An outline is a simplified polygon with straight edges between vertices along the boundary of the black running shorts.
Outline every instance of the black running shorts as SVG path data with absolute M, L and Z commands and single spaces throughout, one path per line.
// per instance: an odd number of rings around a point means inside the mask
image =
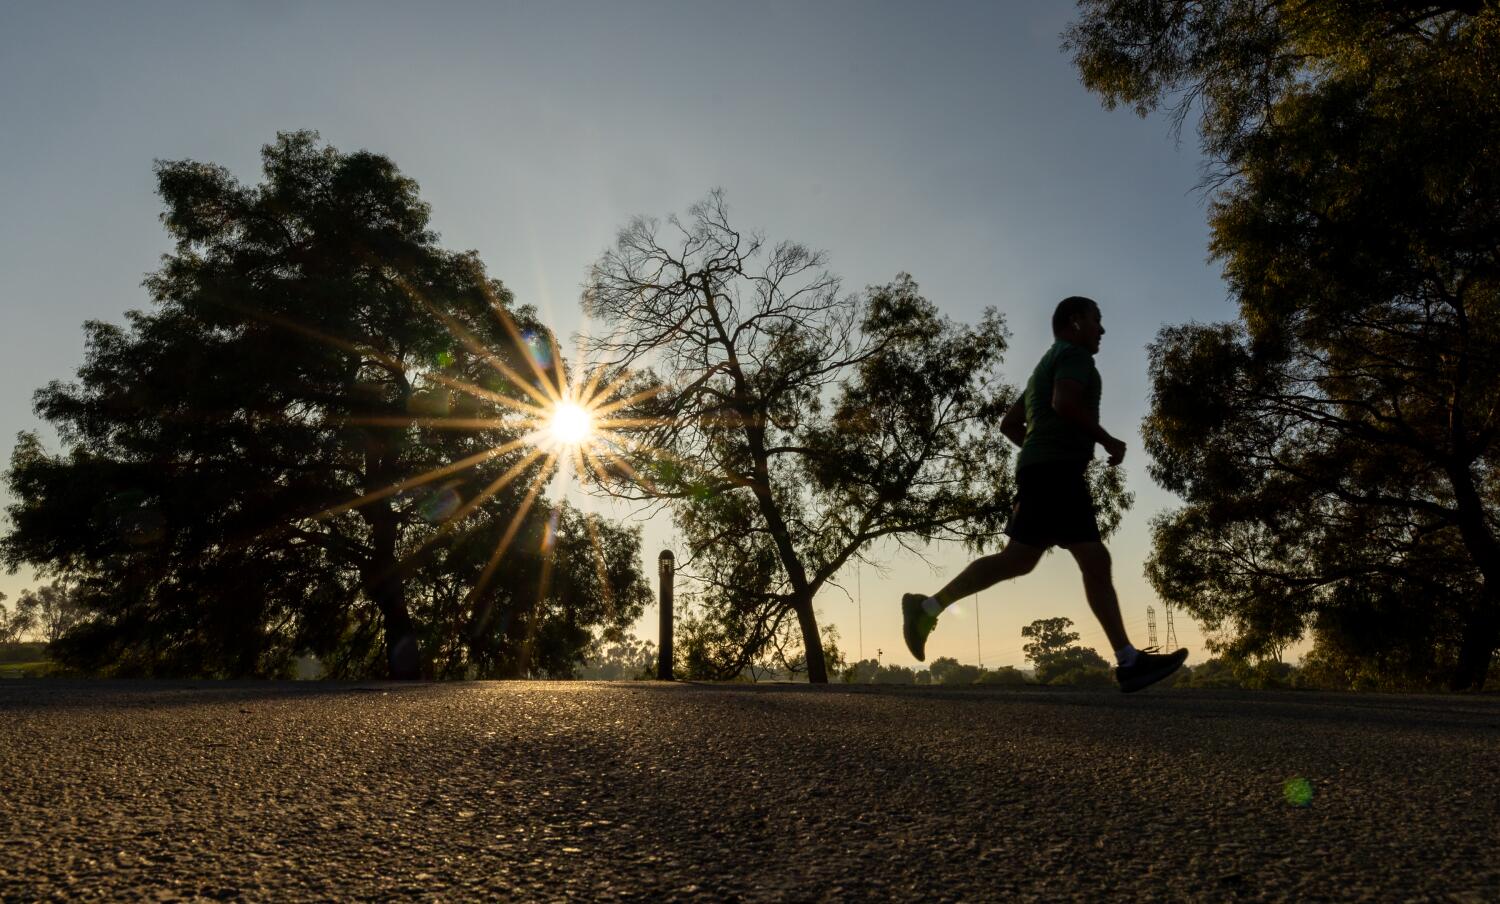
M 1088 460 L 1036 462 L 1020 468 L 1016 471 L 1017 503 L 1004 532 L 1014 541 L 1042 548 L 1100 541 L 1093 503 L 1085 476 Z

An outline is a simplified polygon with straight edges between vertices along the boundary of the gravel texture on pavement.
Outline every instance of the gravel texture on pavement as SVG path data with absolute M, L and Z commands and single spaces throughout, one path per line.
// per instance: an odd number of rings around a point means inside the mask
M 1130 696 L 1086 690 L 557 682 L 430 684 L 79 682 L 0 682 L 0 899 L 243 899 L 867 901 L 1243 900 L 1500 901 L 1500 700 L 1492 696 L 1375 696 L 1164 689 Z

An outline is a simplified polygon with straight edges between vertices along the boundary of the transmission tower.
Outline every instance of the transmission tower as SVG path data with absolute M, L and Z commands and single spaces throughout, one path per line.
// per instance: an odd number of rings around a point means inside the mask
M 1166 648 L 1169 650 L 1175 650 L 1178 646 L 1178 642 L 1175 633 L 1175 629 L 1173 624 L 1172 611 L 1169 607 L 1164 607 L 1165 615 L 1166 641 Z
M 1157 646 L 1157 632 L 1154 607 L 1147 605 L 1148 646 Z

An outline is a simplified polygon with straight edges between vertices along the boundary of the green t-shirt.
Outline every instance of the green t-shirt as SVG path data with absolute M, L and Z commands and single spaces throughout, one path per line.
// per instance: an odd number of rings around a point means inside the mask
M 1017 468 L 1042 462 L 1092 459 L 1095 442 L 1093 437 L 1081 427 L 1062 418 L 1051 405 L 1055 380 L 1063 378 L 1077 380 L 1085 387 L 1084 400 L 1096 423 L 1099 415 L 1102 384 L 1091 355 L 1083 348 L 1065 340 L 1057 340 L 1049 349 L 1035 368 L 1024 393 L 1027 431 L 1017 463 Z

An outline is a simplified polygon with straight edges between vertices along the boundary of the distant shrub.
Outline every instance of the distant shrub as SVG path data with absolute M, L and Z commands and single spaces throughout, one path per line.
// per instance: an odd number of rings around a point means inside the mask
M 978 678 L 977 683 L 983 685 L 993 685 L 1008 686 L 1025 685 L 1030 683 L 1026 675 L 1017 668 L 1010 666 L 1006 666 L 986 671 Z
M 14 663 L 21 662 L 32 663 L 48 659 L 46 642 L 14 642 L 0 644 L 0 663 Z
M 1213 658 L 1193 667 L 1189 678 L 1185 682 L 1185 686 L 1196 688 L 1238 688 L 1242 686 L 1240 680 L 1231 664 L 1221 658 Z
M 882 665 L 875 659 L 866 659 L 854 663 L 842 671 L 840 678 L 844 683 L 859 684 L 915 684 L 919 675 L 910 668 L 893 665 Z
M 1085 687 L 1101 687 L 1114 685 L 1113 672 L 1107 668 L 1100 668 L 1096 666 L 1079 666 L 1053 677 L 1047 684 L 1054 685 Z
M 1038 682 L 1044 684 L 1074 683 L 1058 680 L 1077 672 L 1102 670 L 1108 674 L 1111 665 L 1095 650 L 1079 646 L 1070 646 L 1064 649 L 1050 653 L 1038 660 L 1036 672 Z
M 960 663 L 952 657 L 939 657 L 931 663 L 929 670 L 933 684 L 951 686 L 970 685 L 979 681 L 985 671 L 979 666 Z
M 1242 664 L 1234 669 L 1240 681 L 1240 686 L 1249 689 L 1290 689 L 1296 686 L 1297 668 L 1291 664 L 1272 660 L 1252 664 Z

